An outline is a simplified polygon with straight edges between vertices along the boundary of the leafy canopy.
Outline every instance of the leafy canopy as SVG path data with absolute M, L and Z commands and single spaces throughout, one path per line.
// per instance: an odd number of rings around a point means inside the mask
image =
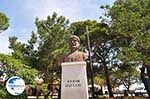
M 8 18 L 4 13 L 0 12 L 0 33 L 4 31 L 8 28 L 9 24 L 9 19 Z

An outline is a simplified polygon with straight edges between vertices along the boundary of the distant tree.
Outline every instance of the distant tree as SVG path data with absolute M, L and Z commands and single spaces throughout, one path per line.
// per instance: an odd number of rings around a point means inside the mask
M 17 41 L 18 38 L 16 37 L 9 37 L 9 41 L 10 43 L 9 47 L 12 51 L 12 55 L 15 59 L 19 59 L 22 60 L 23 63 L 24 58 L 23 53 L 25 49 L 25 44 L 21 44 L 23 43 Z
M 112 37 L 113 37 L 112 40 L 114 46 L 118 46 L 120 49 L 120 51 L 118 55 L 120 54 L 121 56 L 119 57 L 123 63 L 127 63 L 134 62 L 139 63 L 143 62 L 143 65 L 149 67 L 150 65 L 150 61 L 149 63 L 150 57 L 149 58 L 150 54 L 150 31 L 150 7 L 149 9 L 150 1 L 148 0 L 116 0 L 113 5 L 112 7 L 106 6 L 101 7 L 107 10 L 106 11 L 109 13 L 105 13 L 105 16 L 107 16 L 107 22 L 105 19 L 104 21 L 108 23 L 109 23 L 110 28 L 109 29 L 108 35 Z
M 118 65 L 114 67 L 116 68 L 111 71 L 113 71 L 112 76 L 113 76 L 112 81 L 112 85 L 114 85 L 114 88 L 118 87 L 120 85 L 124 85 L 126 88 L 128 92 L 128 93 L 132 93 L 129 91 L 129 87 L 130 88 L 132 84 L 136 83 L 139 79 L 140 78 L 140 74 L 138 70 L 137 69 L 137 64 L 135 63 L 119 63 L 114 65 Z
M 69 34 L 71 34 L 68 30 L 68 25 L 69 21 L 64 18 L 66 17 L 60 16 L 56 16 L 58 15 L 54 12 L 52 16 L 48 16 L 47 19 L 48 20 L 39 20 L 37 17 L 35 24 L 36 22 L 37 30 L 38 44 L 39 44 L 37 49 L 37 65 L 39 69 L 40 70 L 45 74 L 45 78 L 48 79 L 50 78 L 49 76 L 52 75 L 51 77 L 52 79 L 54 73 L 53 70 L 57 68 L 58 68 L 58 62 L 60 58 L 67 50 L 66 50 L 68 46 L 66 45 L 68 45 L 67 41 L 68 41 Z
M 113 59 L 115 55 L 111 59 L 110 55 L 112 52 L 112 56 L 114 52 L 112 51 L 117 50 L 111 46 L 111 37 L 109 37 L 107 33 L 108 25 L 104 23 L 90 20 L 86 20 L 88 21 L 82 21 L 76 22 L 71 24 L 71 31 L 73 31 L 73 33 L 79 36 L 80 36 L 81 40 L 82 43 L 85 49 L 88 50 L 87 41 L 87 35 L 85 30 L 87 25 L 89 27 L 89 31 L 91 46 L 93 56 L 92 57 L 93 62 L 95 62 L 99 64 L 100 66 L 98 67 L 102 69 L 94 69 L 97 67 L 93 67 L 94 73 L 96 73 L 100 72 L 104 70 L 103 75 L 105 76 L 106 80 L 106 84 L 107 84 L 110 96 L 111 97 L 113 97 L 113 94 L 110 82 L 110 76 L 109 78 L 110 72 L 108 66 L 111 62 Z
M 0 12 L 0 33 L 4 31 L 8 28 L 9 24 L 9 19 L 8 18 L 4 13 Z
M 115 44 L 125 48 L 132 49 L 134 48 L 134 54 L 136 54 L 129 57 L 134 57 L 138 54 L 144 55 L 141 58 L 141 62 L 142 60 L 145 64 L 149 64 L 149 59 L 150 59 L 149 55 L 150 47 L 149 41 L 150 43 L 150 28 L 149 23 L 150 25 L 150 19 L 149 14 L 150 16 L 149 10 L 150 10 L 149 6 L 150 2 L 149 0 L 117 0 L 109 11 L 109 15 L 110 15 L 112 19 L 111 22 L 111 29 L 110 31 L 111 35 L 114 35 L 114 40 Z M 127 49 L 126 51 L 128 51 Z M 138 56 L 137 58 L 139 58 Z
M 81 21 L 72 23 L 70 27 L 70 31 L 72 31 L 72 33 L 80 37 L 82 46 L 87 47 L 87 36 L 86 31 L 86 27 L 87 25 L 90 33 L 90 37 L 91 47 L 95 45 L 95 43 L 100 43 L 105 42 L 107 41 L 109 37 L 108 37 L 106 32 L 108 27 L 107 24 L 99 22 L 98 22 L 95 20 L 88 20 L 84 21 Z
M 0 54 L 0 61 L 2 66 L 0 68 L 5 68 L 6 72 L 8 69 L 8 71 L 10 70 L 14 71 L 14 73 L 8 72 L 8 76 L 13 76 L 17 75 L 23 78 L 27 84 L 31 84 L 34 83 L 34 79 L 37 75 L 38 71 L 34 69 L 33 69 L 29 66 L 26 65 L 22 63 L 20 59 L 16 59 L 13 57 L 9 55 Z
M 31 84 L 35 84 L 35 77 L 37 76 L 38 72 L 37 70 L 33 69 L 29 66 L 26 65 L 22 63 L 20 59 L 16 59 L 13 57 L 9 55 L 5 55 L 0 53 L 0 61 L 1 65 L 0 67 L 1 75 L 0 75 L 1 77 L 4 73 L 8 76 L 5 78 L 7 82 L 7 79 L 10 79 L 8 78 L 14 76 L 18 76 L 20 77 L 25 81 L 26 85 Z M 3 84 L 0 84 L 0 97 L 3 99 L 14 99 L 15 95 L 14 97 L 10 95 L 8 95 L 8 91 L 7 93 L 5 85 L 6 82 L 3 82 Z M 21 96 L 17 96 L 20 97 L 22 99 L 26 99 L 26 96 L 24 95 L 19 95 Z
M 10 40 L 10 47 L 13 51 L 12 53 L 14 57 L 18 58 L 24 61 L 24 63 L 33 67 L 40 71 L 40 72 L 44 77 L 45 81 L 47 81 L 55 76 L 57 76 L 57 72 L 60 73 L 60 68 L 58 62 L 59 61 L 61 56 L 67 51 L 68 44 L 67 43 L 68 38 L 71 33 L 68 30 L 68 25 L 69 21 L 64 18 L 66 17 L 61 16 L 57 16 L 57 14 L 55 12 L 51 15 L 53 16 L 48 16 L 46 20 L 39 20 L 37 17 L 35 22 L 37 29 L 37 33 L 33 32 L 32 33 L 30 40 L 28 40 L 28 44 L 23 44 L 17 41 L 16 43 L 16 37 L 11 37 Z

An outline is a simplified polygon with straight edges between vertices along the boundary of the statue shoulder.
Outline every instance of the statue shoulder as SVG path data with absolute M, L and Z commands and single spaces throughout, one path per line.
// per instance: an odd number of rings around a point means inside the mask
M 79 51 L 78 52 L 78 53 L 83 54 L 85 52 Z

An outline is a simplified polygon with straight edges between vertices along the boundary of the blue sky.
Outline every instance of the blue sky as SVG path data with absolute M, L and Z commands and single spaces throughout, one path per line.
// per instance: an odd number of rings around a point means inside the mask
M 89 19 L 94 20 L 99 20 L 99 17 L 103 12 L 99 7 L 104 4 L 108 4 L 112 5 L 112 3 L 116 0 L 0 0 L 0 12 L 2 12 L 6 14 L 9 18 L 9 21 L 10 25 L 8 29 L 0 34 L 0 53 L 10 53 L 10 51 L 8 47 L 9 46 L 8 37 L 10 36 L 14 36 L 18 37 L 18 40 L 22 42 L 26 42 L 30 37 L 32 31 L 36 31 L 36 28 L 34 23 L 35 21 L 36 16 L 37 17 L 41 19 L 45 19 L 48 15 L 53 15 L 51 14 L 55 11 L 58 15 L 62 15 L 64 16 L 72 22 L 78 21 L 81 20 L 85 20 Z

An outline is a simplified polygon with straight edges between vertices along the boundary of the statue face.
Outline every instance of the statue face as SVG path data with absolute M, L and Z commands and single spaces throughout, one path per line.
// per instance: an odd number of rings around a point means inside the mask
M 72 38 L 69 42 L 69 45 L 71 49 L 75 49 L 79 48 L 80 44 L 78 40 L 76 38 Z

